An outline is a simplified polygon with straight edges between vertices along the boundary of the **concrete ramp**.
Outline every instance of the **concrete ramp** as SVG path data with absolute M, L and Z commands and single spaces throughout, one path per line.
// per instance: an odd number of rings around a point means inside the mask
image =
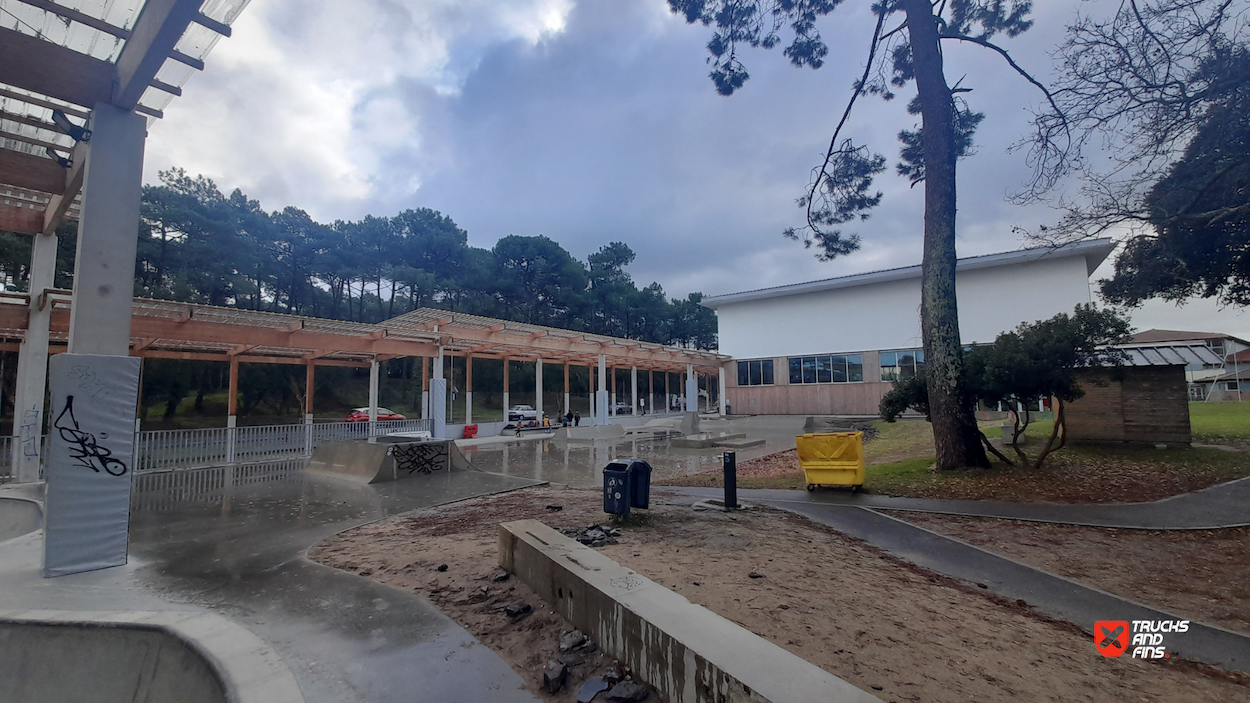
M 41 507 L 37 502 L 20 498 L 0 497 L 0 541 L 11 539 L 32 532 L 41 528 L 43 516 Z
M 306 472 L 367 484 L 372 484 L 409 478 L 419 475 L 445 471 L 466 470 L 474 468 L 453 440 L 438 440 L 415 442 L 380 438 L 377 442 L 356 441 L 324 443 L 315 449 Z
M 557 429 L 553 437 L 554 441 L 592 441 L 598 439 L 613 439 L 625 436 L 627 430 L 621 425 L 615 424 L 607 425 L 572 427 L 562 427 Z

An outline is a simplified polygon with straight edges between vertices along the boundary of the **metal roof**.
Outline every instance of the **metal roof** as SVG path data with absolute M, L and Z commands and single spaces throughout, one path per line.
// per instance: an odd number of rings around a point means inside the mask
M 1122 351 L 1126 356 L 1123 366 L 1171 366 L 1195 364 L 1208 365 L 1223 365 L 1224 359 L 1203 344 L 1160 344 L 1151 346 L 1130 346 L 1118 345 L 1112 348 Z
M 807 282 L 706 297 L 701 301 L 702 305 L 714 309 L 729 304 L 778 297 L 782 297 L 921 277 L 922 265 L 915 265 Z M 1039 247 L 958 259 L 956 271 L 964 271 L 1031 262 L 1040 260 L 1082 256 L 1086 259 L 1087 272 L 1091 274 L 1102 263 L 1115 247 L 1113 240 L 1104 238 L 1087 240 L 1059 247 Z

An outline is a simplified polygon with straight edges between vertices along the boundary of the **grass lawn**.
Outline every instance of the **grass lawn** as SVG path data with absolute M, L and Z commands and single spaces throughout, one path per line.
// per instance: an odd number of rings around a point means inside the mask
M 1215 444 L 1228 444 L 1236 446 L 1250 445 L 1250 393 L 1247 393 L 1246 402 L 1193 402 L 1189 403 L 1191 426 L 1195 442 Z

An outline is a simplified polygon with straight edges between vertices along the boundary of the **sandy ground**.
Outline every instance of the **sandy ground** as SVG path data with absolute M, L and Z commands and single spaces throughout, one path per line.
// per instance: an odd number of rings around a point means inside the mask
M 733 514 L 691 511 L 680 497 L 657 491 L 644 519 L 624 526 L 619 544 L 602 547 L 601 552 L 887 701 L 1014 701 L 1130 700 L 1141 701 L 1243 701 L 1250 698 L 1250 687 L 1236 677 L 1178 661 L 1154 662 L 1102 658 L 1088 636 L 1073 626 L 1043 618 L 1022 605 L 993 597 L 971 585 L 947 579 L 900 561 L 868 545 L 788 513 L 763 509 Z M 544 607 L 529 589 L 514 580 L 491 582 L 497 558 L 497 523 L 535 517 L 554 527 L 577 527 L 604 521 L 598 491 L 545 487 L 468 501 L 368 525 L 327 540 L 309 553 L 314 559 L 394 586 L 423 593 L 511 664 L 537 692 L 542 664 L 555 655 L 558 638 L 571 627 Z M 501 612 L 502 606 L 524 602 L 535 606 L 535 614 L 514 623 Z M 603 662 L 591 662 L 575 669 L 569 682 L 573 690 Z M 574 700 L 572 689 L 548 700 Z M 545 507 L 554 503 L 564 507 L 556 513 Z
M 1250 634 L 1250 528 L 1162 532 L 1082 527 L 985 518 L 968 518 L 901 511 L 889 511 L 894 516 L 942 534 L 953 536 L 1007 557 L 1187 618 Z

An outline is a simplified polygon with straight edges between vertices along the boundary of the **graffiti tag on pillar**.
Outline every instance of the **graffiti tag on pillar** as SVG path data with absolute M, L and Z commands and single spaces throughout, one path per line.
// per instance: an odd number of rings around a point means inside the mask
M 68 376 L 70 380 L 77 382 L 77 388 L 84 395 L 93 399 L 106 398 L 112 395 L 90 367 L 84 366 L 73 366 Z
M 39 454 L 40 425 L 41 412 L 38 408 L 33 407 L 23 412 L 19 433 L 23 456 L 29 458 L 37 458 Z
M 61 438 L 70 445 L 70 453 L 79 468 L 89 468 L 98 473 L 102 470 L 113 476 L 121 476 L 127 473 L 127 467 L 124 462 L 112 456 L 112 451 L 99 443 L 95 434 L 82 431 L 73 411 L 74 395 L 67 395 L 65 406 L 54 422 L 54 428 L 58 430 Z M 107 439 L 107 435 L 102 434 L 100 439 Z
M 392 455 L 398 469 L 412 473 L 430 473 L 444 468 L 447 461 L 447 454 L 444 446 L 440 444 L 401 444 L 393 446 Z

